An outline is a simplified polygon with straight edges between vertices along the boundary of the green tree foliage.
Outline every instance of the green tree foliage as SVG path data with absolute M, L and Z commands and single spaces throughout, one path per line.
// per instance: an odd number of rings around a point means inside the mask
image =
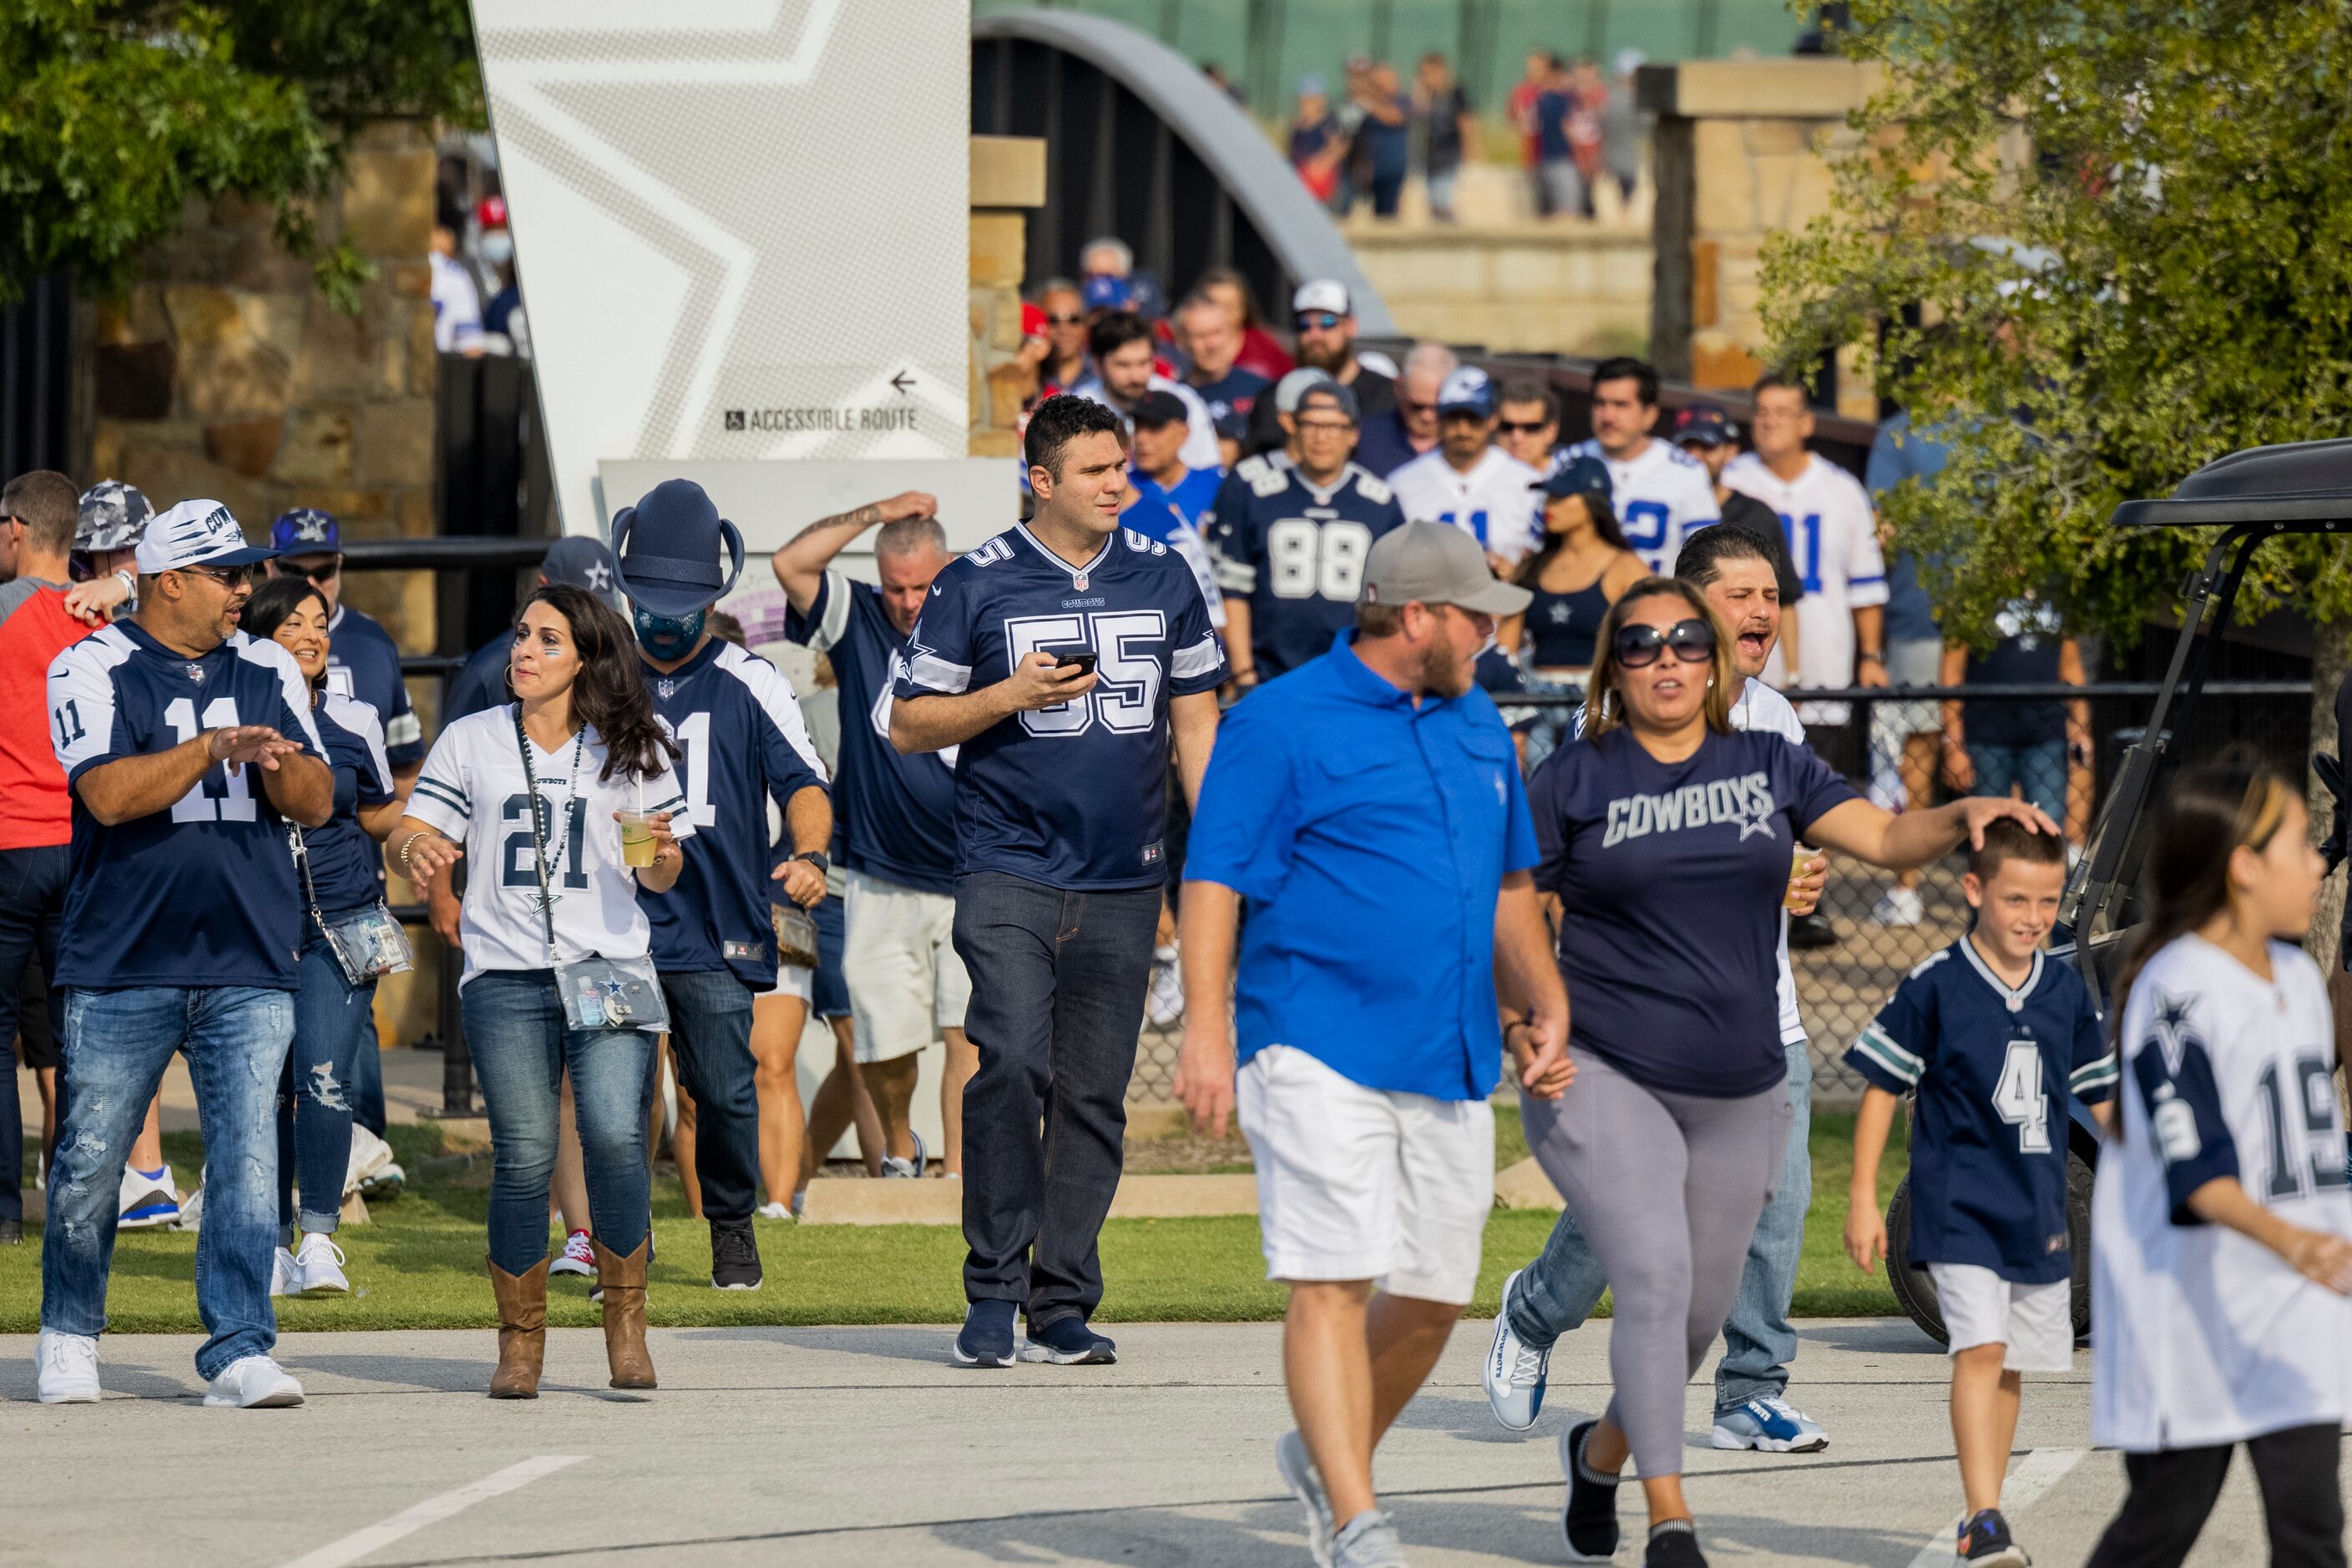
M 2352 3 L 2341 0 L 1855 0 L 1846 51 L 1884 67 L 1883 88 L 1853 120 L 1861 151 L 1842 161 L 1832 212 L 1767 250 L 1764 310 L 1783 363 L 1810 363 L 1833 345 L 1882 338 L 1868 368 L 1880 389 L 1953 442 L 1953 464 L 1933 489 L 1906 486 L 1883 501 L 1899 540 L 1919 552 L 1952 635 L 1985 637 L 1997 607 L 2027 584 L 2053 595 L 2076 627 L 2131 638 L 2151 608 L 2169 603 L 2210 540 L 2179 530 L 2119 538 L 2105 524 L 2117 501 L 2162 494 L 2200 464 L 2242 447 L 2352 434 Z M 2326 620 L 2352 611 L 2352 572 L 2334 541 L 2302 539 L 2265 544 L 2242 614 L 2289 600 Z
M 222 6 L 98 0 L 0 0 L 0 304 L 15 300 L 32 279 L 62 268 L 92 291 L 108 292 L 125 283 L 143 249 L 177 230 L 185 200 L 236 195 L 274 205 L 279 236 L 292 252 L 311 261 L 329 297 L 349 305 L 367 267 L 346 247 L 323 243 L 311 216 L 311 203 L 339 174 L 343 140 L 364 118 L 380 113 L 425 114 L 478 123 L 481 91 L 464 0 L 238 0 Z

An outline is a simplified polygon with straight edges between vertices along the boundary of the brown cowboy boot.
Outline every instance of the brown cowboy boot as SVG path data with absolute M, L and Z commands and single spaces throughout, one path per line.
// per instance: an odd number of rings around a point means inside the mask
M 657 1384 L 647 1348 L 645 1301 L 649 1244 L 645 1240 L 625 1258 L 592 1239 L 603 1296 L 603 1321 L 611 1373 L 610 1387 L 654 1389 Z
M 507 1274 L 493 1262 L 488 1264 L 499 1316 L 499 1359 L 488 1393 L 492 1398 L 536 1399 L 545 1350 L 546 1293 L 549 1262 L 544 1258 L 520 1277 Z

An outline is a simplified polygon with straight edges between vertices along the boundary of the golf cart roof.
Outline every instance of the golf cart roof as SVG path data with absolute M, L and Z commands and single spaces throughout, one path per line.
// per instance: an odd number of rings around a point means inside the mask
M 2118 528 L 2271 524 L 2276 531 L 2324 531 L 2335 525 L 2352 525 L 2352 439 L 2331 439 L 2248 448 L 2213 460 L 2183 479 L 2168 499 L 2125 501 L 2115 510 L 2110 525 Z

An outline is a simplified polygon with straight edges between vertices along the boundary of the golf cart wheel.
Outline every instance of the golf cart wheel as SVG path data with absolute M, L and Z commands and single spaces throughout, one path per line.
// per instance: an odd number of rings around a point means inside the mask
M 1938 1343 L 1949 1343 L 1932 1276 L 1923 1268 L 1912 1268 L 1900 1261 L 1909 1257 L 1910 1203 L 1907 1175 L 1894 1194 L 1885 1216 L 1888 1243 L 1887 1270 L 1889 1284 L 1906 1316 Z M 2070 1302 L 2073 1332 L 2078 1340 L 2089 1332 L 2091 1310 L 2091 1205 L 2095 1168 L 2078 1153 L 2070 1152 L 2068 1158 L 2068 1204 L 2067 1225 L 2073 1270 Z

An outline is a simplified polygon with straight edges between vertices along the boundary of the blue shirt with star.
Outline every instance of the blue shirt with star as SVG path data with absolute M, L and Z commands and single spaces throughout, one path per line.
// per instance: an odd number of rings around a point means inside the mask
M 1024 525 L 1016 525 L 942 568 L 917 622 L 894 700 L 959 694 L 999 683 L 1032 651 L 1092 650 L 1097 657 L 1097 685 L 1079 698 L 1048 708 L 1010 715 L 960 745 L 955 770 L 956 874 L 994 870 L 1062 890 L 1108 890 L 1157 886 L 1167 878 L 1163 837 L 1171 750 L 1167 707 L 1172 698 L 1213 691 L 1227 676 L 1225 658 L 1198 580 L 1172 547 L 1128 528 L 1114 530 L 1082 566 L 1065 562 Z
M 383 724 L 386 754 L 395 769 L 421 764 L 425 752 L 420 720 L 415 714 L 401 670 L 399 647 L 386 629 L 370 616 L 346 605 L 338 607 L 330 623 L 328 690 L 335 695 L 355 699 L 375 708 Z

